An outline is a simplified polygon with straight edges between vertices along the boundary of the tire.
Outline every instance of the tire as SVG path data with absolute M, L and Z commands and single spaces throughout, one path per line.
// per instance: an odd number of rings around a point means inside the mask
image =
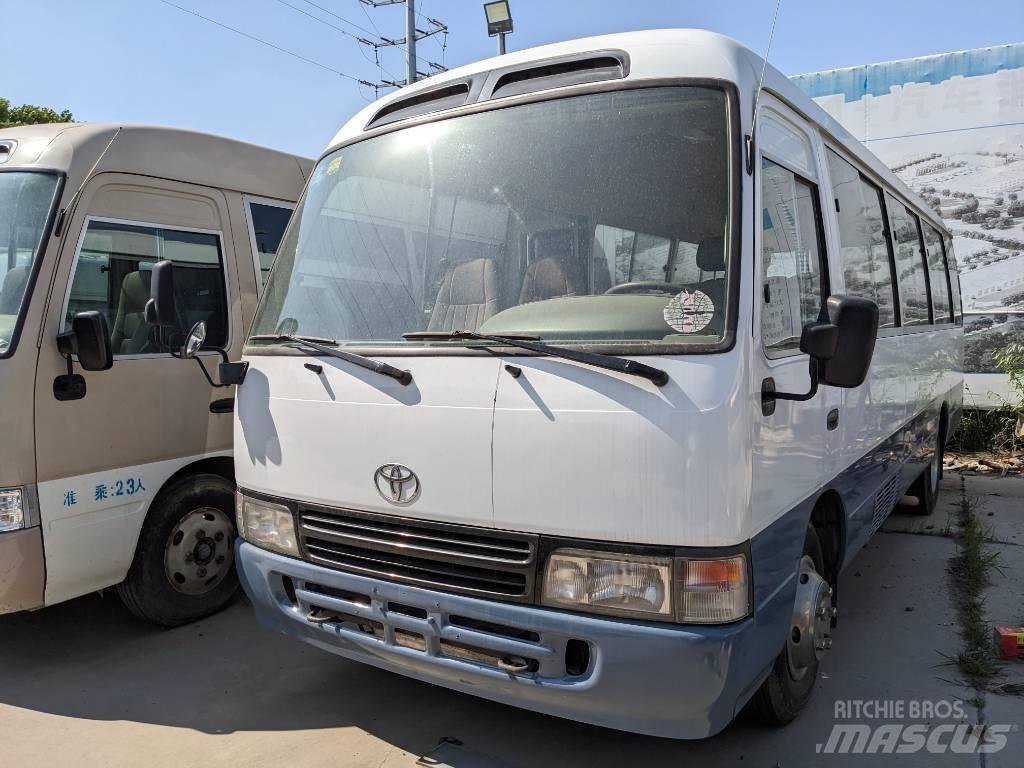
M 794 676 L 788 656 L 789 640 L 775 660 L 771 672 L 751 699 L 750 707 L 757 719 L 767 725 L 783 726 L 793 721 L 810 700 L 816 684 L 819 670 L 817 661 L 807 668 L 798 680 Z M 818 574 L 825 574 L 823 551 L 815 529 L 808 525 L 802 556 L 811 560 Z
M 936 444 L 927 467 L 908 489 L 907 494 L 918 498 L 918 505 L 902 507 L 905 511 L 913 515 L 924 516 L 932 515 L 936 507 L 939 490 L 939 482 L 942 477 L 944 449 L 944 429 L 940 422 L 940 428 L 936 435 Z
M 238 593 L 239 583 L 234 567 L 234 485 L 223 477 L 213 474 L 200 474 L 181 479 L 160 492 L 149 511 L 141 532 L 134 559 L 126 578 L 117 588 L 120 598 L 130 612 L 144 621 L 167 627 L 176 627 L 215 613 L 228 605 Z

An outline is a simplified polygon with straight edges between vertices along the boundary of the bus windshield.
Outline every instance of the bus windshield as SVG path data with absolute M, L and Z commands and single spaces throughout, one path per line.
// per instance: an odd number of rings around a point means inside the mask
M 57 175 L 49 173 L 14 171 L 0 172 L 0 357 L 5 356 L 11 348 L 20 315 L 24 310 L 24 300 L 35 260 L 38 256 L 58 181 Z
M 393 347 L 479 343 L 444 335 L 457 330 L 495 335 L 524 334 L 556 344 L 709 345 L 723 340 L 727 315 L 730 166 L 726 93 L 715 87 L 673 85 L 573 96 L 437 120 L 385 133 L 342 147 L 321 159 L 279 251 L 253 330 L 252 345 L 281 344 L 280 333 L 320 337 L 351 345 Z

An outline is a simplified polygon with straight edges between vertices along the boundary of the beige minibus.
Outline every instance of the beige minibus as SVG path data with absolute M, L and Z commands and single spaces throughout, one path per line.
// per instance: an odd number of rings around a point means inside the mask
M 156 329 L 143 318 L 153 263 L 168 258 L 176 267 L 175 303 L 183 331 L 201 319 L 209 330 L 201 356 L 217 361 L 223 352 L 238 357 L 281 234 L 312 167 L 308 159 L 224 138 L 169 128 L 91 124 L 59 124 L 0 129 L 0 607 L 0 613 L 39 608 L 114 585 L 128 608 L 141 618 L 172 627 L 222 608 L 235 594 L 231 397 L 165 354 L 180 343 L 178 327 Z

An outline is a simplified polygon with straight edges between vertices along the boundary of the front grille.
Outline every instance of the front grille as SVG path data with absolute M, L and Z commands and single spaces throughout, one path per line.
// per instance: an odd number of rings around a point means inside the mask
M 303 556 L 311 562 L 344 571 L 434 589 L 521 602 L 532 600 L 538 536 L 412 519 L 350 510 L 300 505 L 298 512 L 299 535 Z

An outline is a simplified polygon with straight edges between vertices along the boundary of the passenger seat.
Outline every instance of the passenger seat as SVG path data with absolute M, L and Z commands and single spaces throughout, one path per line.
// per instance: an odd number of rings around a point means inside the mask
M 494 261 L 489 258 L 480 258 L 453 266 L 445 274 L 432 310 L 427 330 L 433 331 L 478 330 L 481 324 L 495 314 L 498 308 L 497 272 Z

